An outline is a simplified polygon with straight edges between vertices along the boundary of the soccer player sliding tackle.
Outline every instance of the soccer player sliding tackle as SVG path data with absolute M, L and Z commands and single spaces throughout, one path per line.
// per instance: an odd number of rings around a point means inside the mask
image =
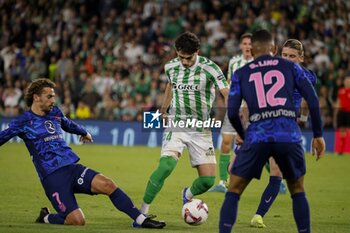
M 53 214 L 49 212 L 48 208 L 42 208 L 36 222 L 41 223 L 76 225 L 85 225 L 85 217 L 75 198 L 75 193 L 82 193 L 91 195 L 102 194 L 107 195 L 114 206 L 119 210 L 127 214 L 139 227 L 146 228 L 163 228 L 166 223 L 153 220 L 140 213 L 131 200 L 117 185 L 116 183 L 102 174 L 77 163 L 79 158 L 65 142 L 62 135 L 63 131 L 74 134 L 80 135 L 80 140 L 84 143 L 93 141 L 91 135 L 79 125 L 64 116 L 61 110 L 55 106 L 55 84 L 48 79 L 36 79 L 29 86 L 25 96 L 26 104 L 30 109 L 17 118 L 11 121 L 9 128 L 0 132 L 0 146 L 9 140 L 13 137 L 18 136 L 23 140 L 31 156 L 42 185 L 49 200 L 57 213 Z

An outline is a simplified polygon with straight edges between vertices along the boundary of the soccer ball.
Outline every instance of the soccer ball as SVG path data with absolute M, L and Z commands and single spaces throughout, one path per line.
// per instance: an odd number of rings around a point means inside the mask
M 185 222 L 190 225 L 198 225 L 202 224 L 207 220 L 208 216 L 208 206 L 201 200 L 197 199 L 193 199 L 183 205 L 182 212 L 182 216 Z

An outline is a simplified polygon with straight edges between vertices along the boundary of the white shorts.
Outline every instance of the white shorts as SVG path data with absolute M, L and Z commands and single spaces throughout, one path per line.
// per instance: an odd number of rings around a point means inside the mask
M 215 152 L 212 139 L 212 134 L 210 130 L 208 130 L 201 132 L 192 131 L 186 132 L 174 132 L 166 129 L 163 135 L 163 140 L 161 152 L 161 157 L 170 156 L 177 158 L 178 153 L 181 155 L 184 148 L 187 147 L 189 154 L 191 165 L 193 167 L 204 164 L 216 164 Z
M 225 115 L 221 129 L 221 134 L 224 134 L 237 135 L 237 133 L 235 129 L 233 127 L 228 118 L 227 112 L 226 111 Z

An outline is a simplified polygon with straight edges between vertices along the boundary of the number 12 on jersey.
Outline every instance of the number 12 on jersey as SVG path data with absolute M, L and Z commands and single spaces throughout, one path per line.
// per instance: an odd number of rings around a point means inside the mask
M 280 89 L 284 87 L 285 82 L 285 78 L 282 72 L 281 72 L 277 70 L 272 70 L 267 72 L 266 72 L 263 77 L 261 72 L 252 73 L 250 76 L 249 81 L 250 82 L 254 82 L 256 91 L 257 98 L 259 106 L 259 108 L 263 108 L 267 107 L 267 103 L 268 105 L 273 107 L 276 106 L 285 105 L 286 101 L 286 98 L 282 98 L 276 97 L 275 96 Z M 265 89 L 264 87 L 273 83 L 273 76 L 276 80 L 276 82 L 270 87 L 266 93 L 265 94 Z

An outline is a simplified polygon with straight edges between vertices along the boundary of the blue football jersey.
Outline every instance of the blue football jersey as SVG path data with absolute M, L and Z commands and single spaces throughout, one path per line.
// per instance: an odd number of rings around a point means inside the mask
M 312 71 L 304 67 L 302 67 L 303 70 L 307 78 L 309 79 L 313 86 L 317 85 L 316 84 L 317 79 L 316 74 Z M 302 99 L 302 97 L 298 89 L 295 89 L 293 96 L 294 100 L 294 104 L 297 110 L 298 112 L 299 110 L 301 105 Z
M 40 116 L 30 111 L 25 112 L 20 116 L 11 121 L 8 128 L 0 132 L 0 146 L 9 140 L 13 137 L 18 136 L 24 141 L 29 152 L 40 179 L 43 180 L 48 175 L 60 168 L 67 165 L 75 163 L 80 159 L 66 143 L 63 138 L 63 130 L 70 133 L 81 135 L 85 135 L 87 134 L 86 130 L 71 120 L 65 117 L 61 110 L 55 106 L 46 116 Z
M 294 93 L 296 89 L 298 90 L 308 103 L 313 123 L 314 136 L 319 138 L 322 134 L 321 120 L 318 99 L 316 93 L 310 81 L 305 72 L 299 65 L 278 57 L 274 57 L 267 55 L 259 57 L 236 71 L 232 76 L 228 105 L 228 113 L 230 121 L 236 129 L 240 136 L 244 138 L 246 142 L 250 143 L 267 142 L 301 142 L 301 132 L 296 122 L 297 112 L 295 105 L 295 98 Z M 242 99 L 246 101 L 248 107 L 250 124 L 245 135 L 239 116 L 239 110 Z

